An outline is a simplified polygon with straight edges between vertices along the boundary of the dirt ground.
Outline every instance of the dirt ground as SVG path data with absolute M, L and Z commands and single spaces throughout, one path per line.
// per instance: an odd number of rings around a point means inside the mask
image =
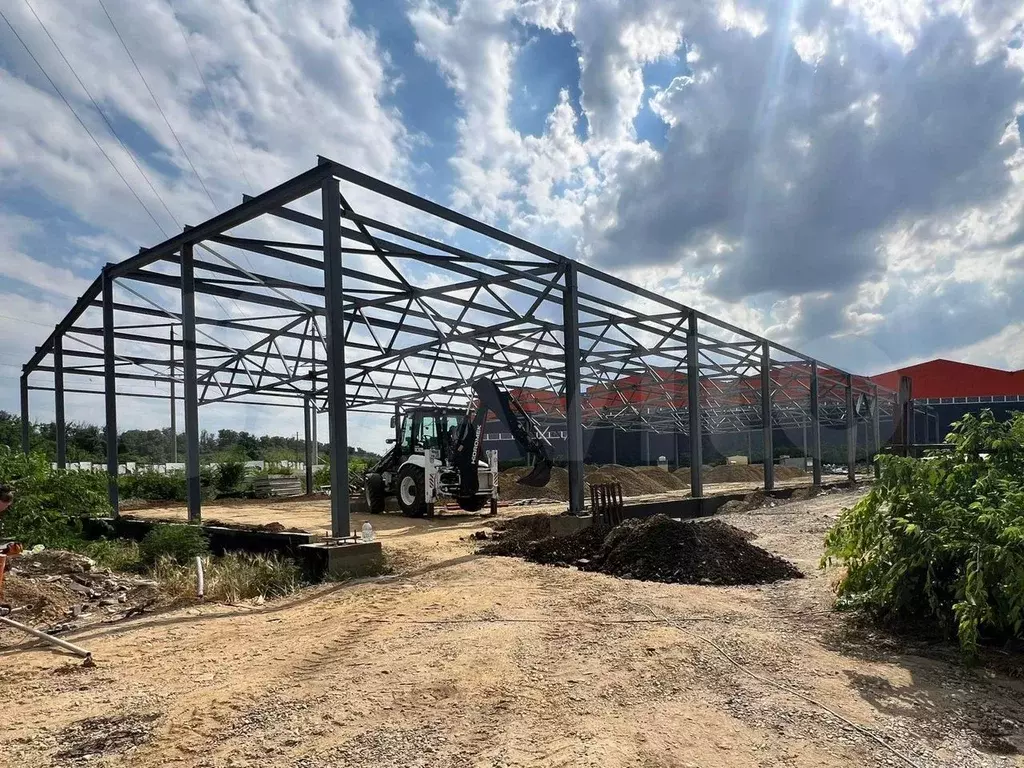
M 816 570 L 824 529 L 857 492 L 846 492 L 725 517 L 727 522 L 756 534 L 755 543 L 794 562 L 808 577 L 761 587 L 706 587 L 645 583 L 475 554 L 467 536 L 490 523 L 485 519 L 450 518 L 424 522 L 383 516 L 373 521 L 398 573 L 371 580 L 323 585 L 263 606 L 201 605 L 75 633 L 69 638 L 94 652 L 96 668 L 83 668 L 68 656 L 15 643 L 10 634 L 0 635 L 0 766 L 185 766 L 224 767 L 587 766 L 614 767 L 1021 766 L 1024 681 L 1003 673 L 961 667 L 944 647 L 907 648 L 889 640 L 865 637 L 829 609 L 831 575 Z M 298 505 L 283 523 L 322 527 L 328 513 L 323 501 Z M 227 506 L 215 515 L 229 520 Z

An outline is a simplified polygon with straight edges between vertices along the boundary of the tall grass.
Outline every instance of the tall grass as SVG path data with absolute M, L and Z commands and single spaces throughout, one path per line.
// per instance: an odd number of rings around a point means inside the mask
M 303 586 L 300 568 L 293 560 L 272 555 L 259 555 L 244 553 L 228 553 L 218 558 L 204 558 L 205 597 L 210 600 L 231 604 L 258 598 L 268 599 L 291 594 Z M 169 556 L 161 556 L 150 569 L 151 576 L 160 583 L 162 590 L 172 597 L 180 598 L 196 596 L 197 574 L 195 562 L 179 563 Z

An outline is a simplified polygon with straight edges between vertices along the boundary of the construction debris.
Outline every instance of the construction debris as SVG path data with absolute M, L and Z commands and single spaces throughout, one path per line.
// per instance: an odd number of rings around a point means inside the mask
M 97 622 L 139 613 L 156 603 L 159 595 L 157 582 L 132 574 L 116 573 L 104 568 L 98 568 L 93 560 L 80 554 L 61 550 L 44 550 L 16 558 L 4 586 L 3 602 L 10 605 L 12 615 L 49 634 L 73 630 Z
M 546 524 L 535 515 L 506 522 L 499 539 L 479 546 L 482 554 L 519 557 L 542 564 L 570 566 L 624 578 L 671 583 L 722 585 L 759 584 L 802 577 L 802 573 L 789 562 L 749 543 L 749 534 L 717 520 L 682 522 L 660 515 L 641 520 L 631 519 L 609 530 L 592 525 L 568 536 L 550 536 L 550 523 Z

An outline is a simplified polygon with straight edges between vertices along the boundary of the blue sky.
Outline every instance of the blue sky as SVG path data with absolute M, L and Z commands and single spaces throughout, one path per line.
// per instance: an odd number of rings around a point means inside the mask
M 122 259 L 187 223 L 197 222 L 329 156 L 852 370 L 872 372 L 941 355 L 1001 367 L 1023 367 L 1021 286 L 1024 260 L 1023 11 L 1018 2 L 978 4 L 831 2 L 540 0 L 320 0 L 308 3 L 178 0 L 103 0 L 113 26 L 98 1 L 8 0 L 0 9 L 123 175 L 123 181 L 2 19 L 0 37 L 0 409 L 16 410 L 19 367 L 105 263 Z M 202 417 L 209 430 L 242 421 L 254 431 L 295 432 L 296 416 L 211 408 Z M 145 403 L 122 419 L 123 426 L 162 426 L 163 408 Z M 95 420 L 97 402 L 85 396 L 70 402 L 70 418 Z M 42 420 L 53 414 L 46 397 L 34 397 L 34 413 Z M 115 25 L 153 92 L 152 97 L 115 32 Z

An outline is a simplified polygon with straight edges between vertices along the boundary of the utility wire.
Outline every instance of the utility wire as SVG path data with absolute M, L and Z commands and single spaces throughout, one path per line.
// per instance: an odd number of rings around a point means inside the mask
M 90 92 L 42 20 L 31 5 L 30 0 L 23 0 L 74 77 L 108 127 L 111 133 L 132 162 L 151 190 L 175 224 L 180 230 L 181 225 L 157 190 L 149 177 L 142 168 L 132 152 L 126 146 L 105 113 Z
M 228 123 L 203 73 L 196 56 L 183 27 L 174 10 L 171 0 L 167 1 L 173 18 L 205 89 L 218 116 L 232 152 L 247 188 L 252 188 L 253 186 L 247 175 L 245 168 L 237 152 L 228 127 Z
M 166 232 L 152 212 L 124 176 L 92 132 L 53 80 L 25 42 L 5 14 L 0 9 L 0 16 L 11 30 L 36 65 L 58 95 L 81 125 L 96 146 L 106 159 L 112 168 L 152 220 L 166 237 Z
M 137 72 L 142 80 L 164 122 L 181 150 L 184 156 L 211 203 L 216 213 L 217 206 L 196 167 L 193 163 L 184 146 L 161 107 L 154 93 L 112 18 L 106 8 L 102 0 L 98 0 L 99 4 Z

